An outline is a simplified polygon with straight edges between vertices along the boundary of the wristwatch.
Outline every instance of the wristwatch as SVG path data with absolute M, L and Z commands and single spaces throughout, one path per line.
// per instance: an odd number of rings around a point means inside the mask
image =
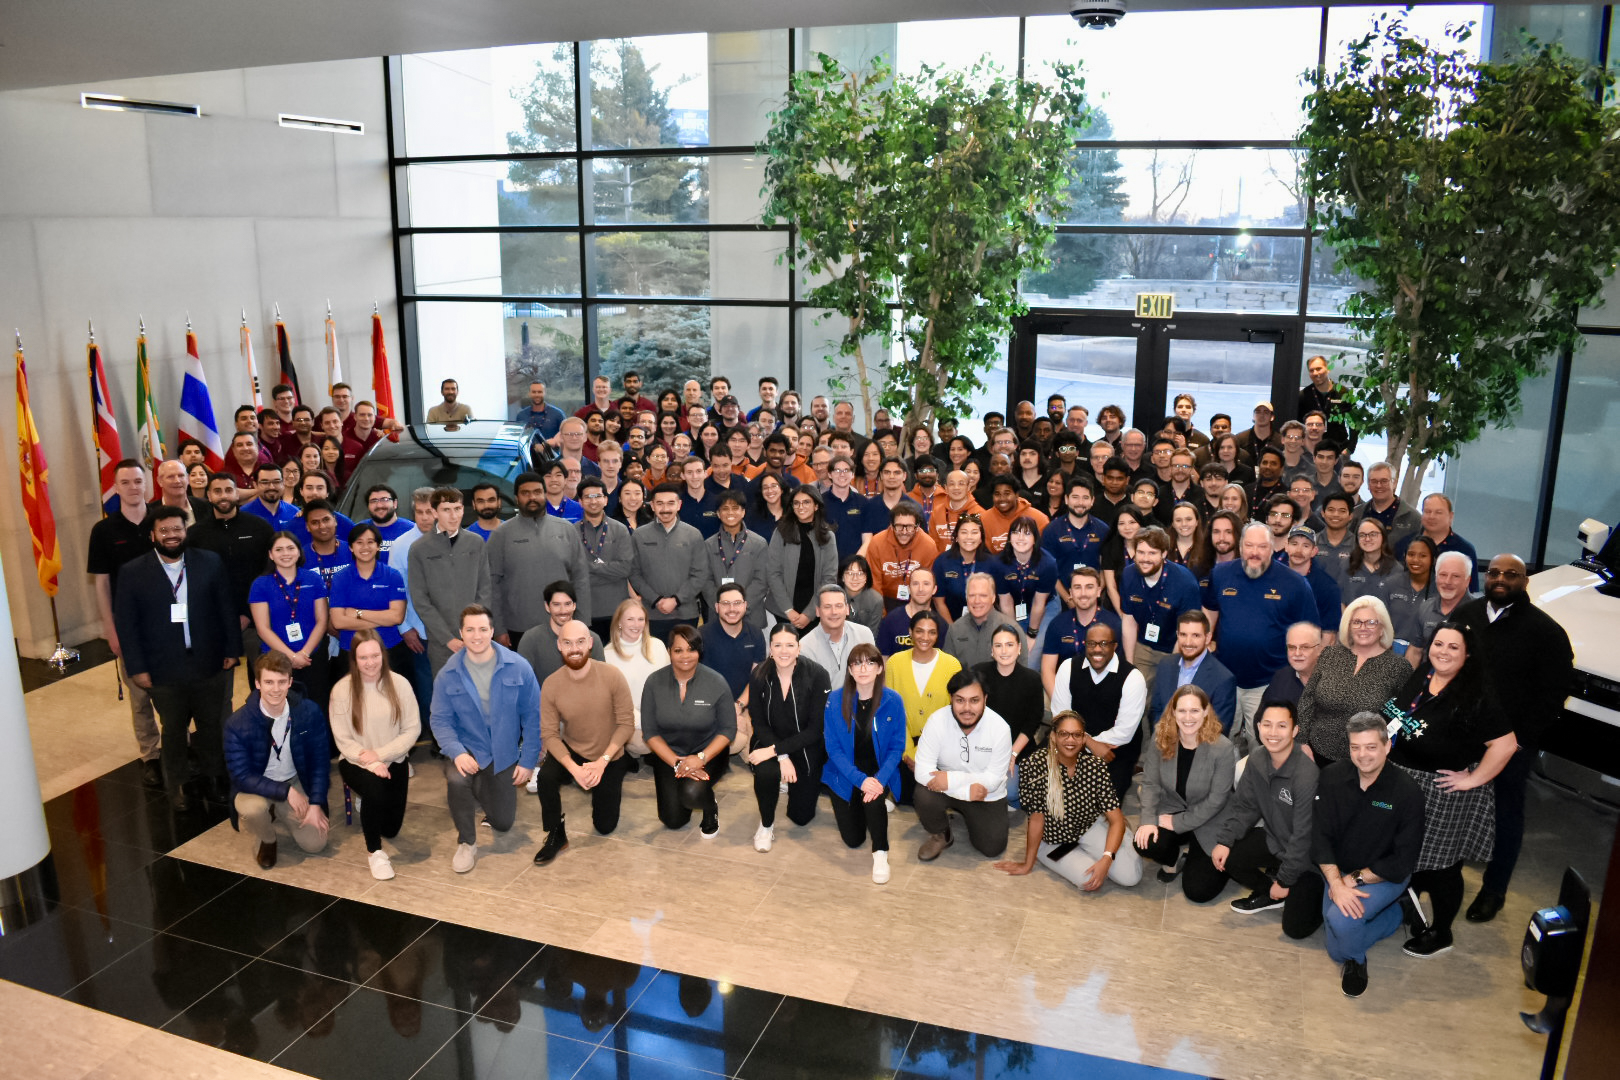
M 1357 870 L 1351 877 L 1352 882 L 1359 886 L 1365 884 L 1362 870 Z

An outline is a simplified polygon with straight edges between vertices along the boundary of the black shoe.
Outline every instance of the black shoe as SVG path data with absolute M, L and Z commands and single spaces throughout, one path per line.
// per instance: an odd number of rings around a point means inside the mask
M 1403 952 L 1408 955 L 1418 958 L 1429 958 L 1451 950 L 1453 946 L 1453 937 L 1450 931 L 1431 928 L 1405 942 Z
M 171 810 L 176 813 L 187 813 L 191 808 L 191 803 L 187 796 L 181 791 L 175 791 L 169 795 L 169 802 Z
M 717 809 L 711 809 L 704 812 L 701 823 L 700 834 L 703 839 L 713 839 L 718 833 L 719 827 Z
M 1368 984 L 1368 978 L 1367 967 L 1365 963 L 1352 960 L 1346 960 L 1343 965 L 1342 971 L 1341 988 L 1344 995 L 1349 998 L 1359 998 L 1365 991 Z
M 256 862 L 261 869 L 268 870 L 275 866 L 277 859 L 277 843 L 260 843 L 256 855 Z
M 1494 919 L 1504 906 L 1505 898 L 1502 894 L 1482 890 L 1466 910 L 1466 919 L 1471 922 L 1480 923 L 1488 922 Z
M 1273 899 L 1268 891 L 1255 891 L 1248 896 L 1232 900 L 1229 907 L 1235 912 L 1242 914 L 1253 914 L 1284 905 L 1285 900 Z
M 1177 872 L 1170 868 L 1166 867 L 1158 870 L 1156 876 L 1159 882 L 1168 884 L 1176 881 L 1178 876 Z
M 1431 927 L 1424 914 L 1417 893 L 1409 886 L 1402 894 L 1399 902 L 1403 915 L 1403 921 L 1414 939 L 1423 936 Z
M 624 756 L 626 764 L 626 772 L 630 774 L 635 774 L 640 772 L 642 768 L 642 762 L 639 756 L 627 753 Z
M 160 761 L 154 760 L 142 762 L 142 781 L 146 787 L 162 789 L 163 785 L 163 774 Z
M 534 864 L 539 865 L 548 865 L 569 845 L 565 830 L 559 827 L 548 833 L 542 845 L 534 857 Z

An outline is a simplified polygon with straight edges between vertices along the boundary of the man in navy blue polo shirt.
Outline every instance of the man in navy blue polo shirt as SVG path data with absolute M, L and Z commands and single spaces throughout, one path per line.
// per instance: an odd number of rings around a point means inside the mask
M 838 453 L 833 456 L 828 469 L 830 485 L 823 497 L 826 519 L 835 532 L 840 559 L 858 552 L 871 536 L 867 510 L 869 499 L 851 489 L 855 473 L 853 459 L 847 454 Z
M 734 581 L 719 586 L 716 592 L 715 609 L 716 617 L 706 622 L 701 631 L 704 664 L 721 674 L 731 689 L 735 700 L 744 701 L 749 679 L 754 667 L 767 656 L 764 634 L 747 621 L 748 605 L 744 588 Z
M 1065 660 L 1084 655 L 1085 634 L 1092 625 L 1099 622 L 1113 629 L 1116 641 L 1121 637 L 1122 625 L 1118 615 L 1099 606 L 1104 587 L 1101 573 L 1096 568 L 1082 565 L 1075 568 L 1069 577 L 1068 588 L 1073 607 L 1065 608 L 1048 628 L 1041 656 L 1041 673 L 1046 693 L 1050 696 L 1054 687 L 1057 668 Z
M 692 455 L 681 464 L 681 478 L 684 482 L 681 494 L 680 520 L 696 529 L 705 540 L 711 538 L 719 531 L 720 523 L 717 515 L 716 496 L 709 488 L 705 479 L 706 467 L 702 459 Z
M 1069 583 L 1074 570 L 1080 566 L 1099 567 L 1100 548 L 1111 532 L 1108 525 L 1090 514 L 1096 498 L 1096 482 L 1089 476 L 1077 473 L 1067 480 L 1065 491 L 1066 514 L 1051 521 L 1041 536 L 1041 548 L 1052 555 L 1057 564 L 1058 576 L 1057 590 L 1066 607 L 1073 607 L 1073 600 L 1069 592 Z
M 1185 567 L 1166 560 L 1172 544 L 1169 535 L 1155 525 L 1139 532 L 1135 545 L 1133 561 L 1124 568 L 1120 583 L 1122 638 L 1124 659 L 1142 673 L 1151 699 L 1159 664 L 1170 656 L 1175 643 L 1177 619 L 1183 612 L 1201 609 L 1200 589 L 1195 575 Z

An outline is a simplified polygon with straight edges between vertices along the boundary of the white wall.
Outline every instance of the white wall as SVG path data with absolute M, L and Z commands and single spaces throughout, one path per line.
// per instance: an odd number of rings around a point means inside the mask
M 85 322 L 94 319 L 126 452 L 133 448 L 134 351 L 137 319 L 144 315 L 159 409 L 170 451 L 174 451 L 187 312 L 195 326 L 222 436 L 230 431 L 233 408 L 249 399 L 236 334 L 245 307 L 266 392 L 273 369 L 273 304 L 279 302 L 307 400 L 325 405 L 324 316 L 331 299 L 345 372 L 360 398 L 369 396 L 371 303 L 380 303 L 401 406 L 382 60 L 366 59 L 69 86 L 0 93 L 0 325 L 23 332 L 34 411 L 51 467 L 51 492 L 64 561 L 58 605 L 63 639 L 75 643 L 101 634 L 91 583 L 84 571 L 87 536 L 99 515 L 85 359 Z M 0 474 L 0 548 L 18 646 L 25 656 L 46 656 L 53 646 L 49 605 L 35 579 L 27 523 L 18 510 L 17 475 L 9 464 Z M 86 90 L 199 104 L 201 119 L 82 109 L 77 98 Z M 278 111 L 362 121 L 364 135 L 334 135 L 277 127 Z M 15 446 L 15 409 L 0 405 L 0 433 Z M 0 392 L 14 399 L 12 368 L 8 364 Z

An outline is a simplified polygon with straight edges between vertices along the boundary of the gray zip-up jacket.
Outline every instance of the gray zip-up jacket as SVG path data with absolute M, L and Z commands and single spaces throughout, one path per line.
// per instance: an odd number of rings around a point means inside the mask
M 630 582 L 635 570 L 635 551 L 629 529 L 621 522 L 605 516 L 600 529 L 583 520 L 575 526 L 581 539 L 582 553 L 590 583 L 589 589 L 591 618 L 610 618 L 620 603 L 630 596 Z
M 794 586 L 798 570 L 799 544 L 786 542 L 780 525 L 767 544 L 766 567 L 768 588 L 767 609 L 779 618 L 792 608 Z M 807 611 L 801 612 L 814 617 L 815 591 L 825 584 L 832 584 L 837 582 L 838 555 L 835 535 L 824 544 L 817 544 L 811 539 L 815 552 L 813 588 Z
M 703 551 L 703 538 L 696 528 L 678 520 L 669 530 L 655 520 L 630 534 L 637 560 L 630 583 L 646 605 L 651 619 L 695 619 L 699 612 L 697 600 L 704 590 L 707 577 L 707 564 Z M 656 601 L 665 596 L 674 596 L 678 602 L 675 611 L 667 615 L 655 610 Z
M 573 524 L 545 513 L 533 519 L 521 514 L 497 528 L 488 541 L 489 572 L 493 589 L 493 627 L 496 635 L 525 630 L 550 618 L 544 603 L 543 589 L 556 580 L 568 580 L 576 590 L 576 618 L 588 623 L 593 616 L 591 583 L 578 532 Z
M 718 589 L 729 577 L 743 588 L 748 605 L 746 624 L 763 631 L 765 624 L 769 586 L 767 569 L 768 545 L 764 538 L 746 528 L 742 530 L 740 551 L 723 528 L 716 535 L 705 540 L 703 544 L 708 574 L 704 595 L 712 612 L 715 608 Z
M 1305 754 L 1302 743 L 1296 742 L 1293 752 L 1280 769 L 1273 767 L 1269 751 L 1262 745 L 1251 752 L 1217 834 L 1216 844 L 1230 847 L 1258 822 L 1264 821 L 1268 850 L 1281 860 L 1277 881 L 1290 888 L 1302 873 L 1311 872 L 1312 810 L 1319 773 L 1316 764 Z
M 461 529 L 454 542 L 440 531 L 424 535 L 409 547 L 408 588 L 411 601 L 421 618 L 429 641 L 441 646 L 459 637 L 461 612 L 467 606 L 475 603 L 490 607 L 492 603 L 491 575 L 485 541 L 475 533 Z

